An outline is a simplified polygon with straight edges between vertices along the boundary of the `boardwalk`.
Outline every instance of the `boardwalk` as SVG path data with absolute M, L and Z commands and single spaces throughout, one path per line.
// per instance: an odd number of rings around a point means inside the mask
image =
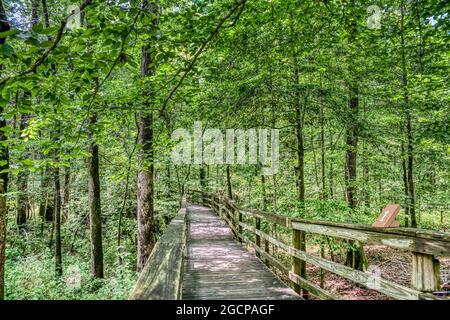
M 441 286 L 439 257 L 450 257 L 450 233 L 408 228 L 379 228 L 363 225 L 325 221 L 316 221 L 293 218 L 283 215 L 239 207 L 236 203 L 220 194 L 213 194 L 196 190 L 189 190 L 187 197 L 182 200 L 180 210 L 156 244 L 129 298 L 133 300 L 171 300 L 256 299 L 260 300 L 277 299 L 301 299 L 298 295 L 279 279 L 259 260 L 234 240 L 231 229 L 247 244 L 263 255 L 265 259 L 281 273 L 289 277 L 289 284 L 300 286 L 316 298 L 329 300 L 338 299 L 343 297 L 327 291 L 310 279 L 305 279 L 292 270 L 299 270 L 300 260 L 355 283 L 396 299 L 407 300 L 440 299 L 437 294 Z M 366 245 L 382 245 L 411 252 L 412 263 L 411 287 L 403 286 L 389 280 L 356 270 L 300 249 L 300 232 L 335 238 L 360 241 Z M 276 236 L 265 233 L 265 228 L 260 228 L 262 222 L 269 229 L 277 225 L 292 231 L 292 243 L 286 243 Z M 190 202 L 211 204 L 213 210 L 197 205 L 187 205 L 187 198 Z M 278 255 L 271 255 L 270 250 L 266 250 L 266 241 L 277 250 Z M 291 266 L 285 266 L 287 259 L 291 260 Z M 254 241 L 258 236 L 262 241 Z M 215 212 L 221 213 L 219 218 Z
M 189 205 L 188 210 L 189 228 L 187 245 L 188 251 L 185 261 L 182 298 L 187 300 L 240 299 L 299 299 L 298 295 L 278 279 L 264 264 L 235 241 L 231 231 L 224 221 L 209 209 L 195 205 Z

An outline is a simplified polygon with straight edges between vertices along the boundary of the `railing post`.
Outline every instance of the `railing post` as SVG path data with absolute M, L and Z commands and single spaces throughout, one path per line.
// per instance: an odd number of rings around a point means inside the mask
M 258 232 L 261 228 L 261 219 L 256 217 L 255 218 L 256 230 L 258 230 Z M 261 248 L 261 239 L 259 235 L 257 233 L 256 236 L 256 246 L 259 248 Z M 256 252 L 256 255 L 259 259 L 261 255 L 259 252 Z
M 239 210 L 237 210 L 238 218 L 238 223 L 240 223 L 242 222 L 242 212 Z M 243 236 L 243 227 L 239 224 L 238 229 L 240 235 Z M 240 241 L 242 245 L 243 241 L 243 240 L 240 236 L 239 238 L 239 242 Z
M 270 253 L 269 241 L 265 240 L 264 239 L 265 252 L 268 256 Z M 269 267 L 270 267 L 270 263 L 269 259 L 266 258 L 265 260 L 265 264 Z M 269 225 L 268 229 L 270 229 L 270 227 Z M 267 234 L 269 233 L 268 231 Z M 269 224 L 270 226 L 270 222 Z
M 237 228 L 236 217 L 234 209 L 230 204 L 231 203 L 227 202 L 228 214 L 232 223 L 234 228 L 237 230 L 238 230 Z M 240 236 L 236 235 L 238 239 L 240 238 L 238 237 Z
M 440 290 L 440 267 L 439 260 L 432 255 L 412 252 L 412 273 L 411 284 L 413 288 L 419 291 L 426 292 L 432 292 Z
M 292 240 L 292 247 L 299 250 L 306 251 L 305 245 L 305 232 L 303 231 L 293 229 Z M 306 266 L 305 262 L 300 259 L 296 257 L 292 257 L 292 272 L 305 279 L 306 279 Z M 297 293 L 301 294 L 306 299 L 308 299 L 308 292 L 302 289 L 299 285 L 295 284 L 294 289 Z

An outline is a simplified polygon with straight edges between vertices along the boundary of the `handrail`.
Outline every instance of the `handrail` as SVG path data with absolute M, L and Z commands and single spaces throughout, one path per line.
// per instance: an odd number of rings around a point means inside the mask
M 164 233 L 156 244 L 144 267 L 132 292 L 129 298 L 131 300 L 177 300 L 181 298 L 184 259 L 186 255 L 187 232 L 188 220 L 185 196 L 182 201 L 181 209 L 178 214 L 171 222 Z
M 198 190 L 188 190 L 189 201 L 208 205 L 226 221 L 237 238 L 254 249 L 259 257 L 267 264 L 273 266 L 286 276 L 294 287 L 299 286 L 317 297 L 324 299 L 334 299 L 338 298 L 294 272 L 294 264 L 300 260 L 309 263 L 369 288 L 398 299 L 439 299 L 429 292 L 440 291 L 439 261 L 434 257 L 439 256 L 450 256 L 450 233 L 408 228 L 380 228 L 359 224 L 342 223 L 326 221 L 315 221 L 288 217 L 276 214 L 240 207 L 233 201 L 221 194 L 212 194 Z M 363 272 L 329 260 L 308 253 L 299 249 L 298 237 L 293 237 L 292 244 L 287 244 L 281 240 L 261 230 L 261 220 L 265 220 L 268 224 L 279 225 L 289 229 L 293 232 L 302 232 L 358 241 L 363 244 L 379 244 L 411 252 L 413 269 L 411 282 L 412 288 L 405 287 L 369 273 Z M 269 245 L 282 251 L 293 259 L 291 271 L 273 255 L 268 250 Z M 254 224 L 250 225 L 244 218 L 254 219 Z M 255 236 L 255 242 L 248 236 L 249 232 Z

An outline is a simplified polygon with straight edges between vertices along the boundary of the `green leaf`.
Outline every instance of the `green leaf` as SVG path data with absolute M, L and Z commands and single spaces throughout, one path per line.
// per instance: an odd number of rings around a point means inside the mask
M 46 48 L 48 48 L 52 46 L 53 44 L 53 42 L 48 40 L 45 41 L 44 40 L 41 44 L 41 47 Z
M 38 33 L 40 33 L 44 28 L 43 29 L 43 24 L 41 23 L 39 23 L 37 24 L 32 27 L 32 31 Z
M 35 38 L 32 37 L 28 38 L 25 42 L 25 43 L 30 45 L 33 46 L 38 47 L 40 46 L 40 42 Z
M 21 32 L 20 30 L 16 29 L 12 29 L 7 31 L 1 32 L 0 33 L 0 38 L 5 38 L 9 36 L 13 36 Z
M 0 55 L 1 55 L 5 57 L 11 57 L 14 53 L 14 49 L 8 44 L 4 44 L 0 46 Z

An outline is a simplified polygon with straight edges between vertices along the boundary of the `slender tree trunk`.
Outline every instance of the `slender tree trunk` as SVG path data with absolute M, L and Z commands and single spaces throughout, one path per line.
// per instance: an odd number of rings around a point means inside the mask
M 67 221 L 69 212 L 70 191 L 71 170 L 71 167 L 66 167 L 64 173 L 64 181 L 63 192 L 62 207 L 63 221 Z
M 62 252 L 61 229 L 61 189 L 60 180 L 59 157 L 59 150 L 55 150 L 55 157 L 54 157 L 56 165 L 53 169 L 55 196 L 54 224 L 55 244 L 55 271 L 58 276 L 62 276 Z M 59 124 L 56 125 L 59 127 Z
M 329 192 L 330 198 L 334 199 L 335 195 L 334 192 L 334 173 L 333 164 L 334 163 L 330 162 L 329 169 Z
M 88 184 L 89 206 L 90 235 L 91 245 L 91 272 L 95 278 L 103 278 L 103 257 L 102 234 L 101 202 L 99 168 L 99 149 L 98 144 L 94 141 L 92 133 L 91 136 L 92 141 L 88 151 L 91 155 L 88 159 Z M 97 124 L 97 115 L 95 112 L 90 119 L 90 123 L 92 126 Z
M 17 200 L 17 224 L 19 229 L 22 230 L 26 228 L 27 218 L 27 212 L 29 207 L 28 196 L 28 186 L 29 170 L 26 168 L 22 168 L 18 174 L 18 178 L 17 185 L 19 193 Z M 39 20 L 38 12 L 39 4 L 39 0 L 32 0 L 32 12 L 30 24 L 30 29 L 37 24 Z M 31 118 L 29 114 L 22 114 L 21 117 L 20 128 L 21 133 L 28 128 L 30 118 Z M 25 91 L 23 98 L 23 103 L 26 105 L 31 105 L 31 92 Z M 21 154 L 20 159 L 22 161 L 28 158 L 27 152 L 25 147 L 25 151 Z
M 403 179 L 405 198 L 405 215 L 404 219 L 405 227 L 409 227 L 409 218 L 410 214 L 409 207 L 409 188 L 408 181 L 407 164 L 404 143 L 402 140 L 401 145 L 402 169 L 403 175 Z
M 227 187 L 227 191 L 229 199 L 233 200 L 232 185 L 231 178 L 230 165 L 227 165 L 226 167 L 226 171 Z
M 356 193 L 357 163 L 358 133 L 359 126 L 358 122 L 359 102 L 359 92 L 357 70 L 354 65 L 356 61 L 352 51 L 355 50 L 354 43 L 357 33 L 357 20 L 353 16 L 349 21 L 349 26 L 348 43 L 350 52 L 348 57 L 349 63 L 349 76 L 348 81 L 349 99 L 347 111 L 346 145 L 345 168 L 345 194 L 346 200 L 350 208 L 352 214 L 355 214 L 355 210 L 357 205 Z M 359 270 L 365 270 L 366 261 L 362 245 L 350 240 L 349 242 L 350 247 L 347 253 L 346 265 L 350 266 Z M 356 7 L 355 3 L 352 1 L 350 9 Z
M 7 207 L 6 196 L 8 184 L 9 154 L 7 143 L 7 137 L 4 129 L 7 125 L 4 114 L 5 110 L 2 104 L 0 104 L 0 178 L 0 300 L 4 300 L 4 274 L 5 258 L 6 236 L 6 225 Z M 2 0 L 0 0 L 0 32 L 8 31 L 10 28 L 4 8 Z M 0 38 L 0 45 L 4 44 L 6 39 L 4 38 Z M 0 73 L 3 73 L 3 65 L 0 64 Z
M 204 165 L 201 165 L 199 169 L 199 180 L 202 191 L 206 191 L 206 171 Z
M 296 127 L 297 153 L 297 196 L 299 217 L 303 218 L 305 214 L 305 185 L 304 162 L 304 147 L 303 124 L 304 124 L 303 117 L 304 110 L 301 105 L 300 98 L 300 93 L 298 88 L 300 84 L 300 76 L 298 64 L 297 53 L 293 49 L 293 58 L 294 68 L 293 81 L 296 86 L 295 99 L 294 103 Z M 299 250 L 306 251 L 306 233 L 302 231 L 297 235 L 293 234 L 293 239 L 298 240 L 299 242 Z M 298 266 L 297 270 L 292 270 L 302 277 L 306 279 L 306 264 L 302 259 Z M 308 297 L 308 292 L 303 289 L 302 291 L 302 295 L 306 300 Z M 295 289 L 299 291 L 300 287 Z
M 168 164 L 167 167 L 167 195 L 170 196 L 172 187 L 171 180 L 171 175 L 170 164 Z
M 320 129 L 321 127 L 320 135 L 320 139 L 321 161 L 321 179 L 322 194 L 321 196 L 323 202 L 327 199 L 326 180 L 326 172 L 325 151 L 325 139 L 324 112 L 324 108 L 322 99 L 323 93 L 321 93 L 320 115 Z
M 26 168 L 22 168 L 18 174 L 17 186 L 19 193 L 17 200 L 17 225 L 20 231 L 26 228 L 27 219 L 28 201 L 28 184 L 29 170 Z M 26 114 L 22 114 L 21 118 L 20 127 L 21 132 L 25 130 L 28 126 L 30 116 Z M 24 93 L 24 103 L 29 104 L 31 98 L 29 92 Z M 22 161 L 28 158 L 26 150 L 21 154 L 20 159 Z
M 47 2 L 46 0 L 42 0 L 42 8 L 44 19 L 45 25 L 47 29 L 50 25 L 49 20 L 49 14 L 48 9 Z M 84 14 L 84 10 L 82 13 Z
M 407 170 L 409 198 L 409 212 L 411 220 L 411 227 L 417 228 L 416 214 L 415 205 L 415 189 L 413 173 L 413 162 L 414 156 L 412 131 L 411 122 L 411 118 L 409 110 L 406 114 L 406 118 L 407 126 L 406 124 L 407 138 L 407 155 L 408 163 Z
M 357 175 L 357 146 L 358 142 L 357 123 L 357 117 L 359 100 L 358 95 L 358 88 L 353 85 L 350 89 L 350 94 L 348 118 L 347 120 L 349 123 L 347 126 L 346 150 L 345 165 L 345 191 L 346 199 L 351 210 L 356 209 L 356 188 L 355 184 Z
M 406 63 L 405 34 L 405 28 L 404 23 L 406 6 L 404 0 L 402 0 L 400 9 L 401 13 L 401 53 L 402 75 L 402 85 L 404 108 L 406 140 L 406 172 L 407 194 L 407 208 L 411 221 L 411 227 L 416 228 L 417 224 L 415 210 L 415 199 L 413 169 L 413 152 L 414 154 L 413 145 L 413 138 L 411 120 L 411 113 L 409 100 L 408 83 L 408 77 Z

